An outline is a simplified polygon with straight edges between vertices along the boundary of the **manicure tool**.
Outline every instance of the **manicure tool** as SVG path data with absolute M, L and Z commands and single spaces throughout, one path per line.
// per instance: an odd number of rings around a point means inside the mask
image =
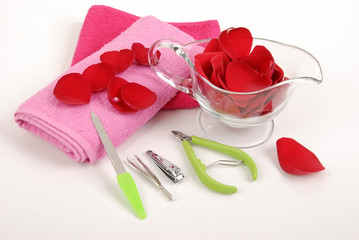
M 137 155 L 134 155 L 134 158 L 129 157 L 127 158 L 128 162 L 137 172 L 141 174 L 149 181 L 154 185 L 160 189 L 168 199 L 173 201 L 175 200 L 173 196 L 169 193 L 167 189 L 165 189 L 159 180 L 155 175 L 140 159 Z M 142 166 L 142 167 L 136 164 L 137 163 L 133 162 L 137 160 Z
M 91 118 L 94 125 L 100 138 L 107 153 L 111 161 L 117 175 L 117 180 L 119 185 L 140 219 L 146 219 L 146 214 L 139 195 L 137 188 L 133 179 L 129 172 L 127 172 L 122 163 L 117 153 L 100 120 L 95 113 L 91 112 Z
M 150 150 L 149 149 L 146 153 L 162 171 L 175 183 L 176 183 L 181 180 L 184 179 L 184 175 L 180 168 L 175 165 L 164 158 L 162 157 Z
M 206 166 L 196 156 L 192 148 L 191 143 L 195 144 L 221 152 L 242 161 L 250 170 L 252 175 L 252 179 L 256 181 L 257 175 L 257 168 L 255 163 L 249 155 L 240 149 L 223 144 L 213 141 L 205 139 L 195 136 L 189 136 L 179 131 L 172 131 L 173 134 L 178 137 L 182 140 L 182 144 L 191 163 L 198 176 L 204 185 L 213 190 L 217 192 L 225 194 L 229 194 L 237 192 L 237 188 L 233 186 L 223 184 L 210 177 L 206 172 Z M 223 164 L 223 160 L 215 162 Z

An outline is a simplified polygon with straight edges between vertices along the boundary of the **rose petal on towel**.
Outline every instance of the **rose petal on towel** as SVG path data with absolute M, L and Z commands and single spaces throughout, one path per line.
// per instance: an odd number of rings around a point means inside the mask
M 136 54 L 136 51 L 141 51 L 146 48 L 145 47 L 143 44 L 136 42 L 131 45 L 131 50 L 135 52 Z
M 120 94 L 120 89 L 121 89 L 123 85 L 128 83 L 128 81 L 120 77 L 114 77 L 109 81 L 107 93 L 108 93 L 108 98 L 110 102 L 118 102 L 118 98 Z M 121 98 L 122 100 L 122 97 Z
M 271 79 L 265 75 L 261 73 L 259 73 L 244 62 L 240 60 L 232 60 L 228 65 L 226 71 L 226 85 L 230 91 L 239 92 L 250 92 L 259 90 L 267 87 L 271 85 L 272 83 Z
M 92 91 L 96 91 L 101 90 L 107 88 L 109 80 L 113 77 L 115 76 L 115 72 L 114 68 L 110 65 L 105 63 L 99 63 L 91 65 L 84 70 L 82 74 L 90 83 L 91 85 Z
M 149 65 L 148 60 L 148 49 L 147 49 L 140 43 L 133 43 L 131 47 L 131 49 L 135 54 L 135 58 L 140 64 L 145 65 Z
M 130 66 L 131 66 L 134 61 L 135 57 L 135 53 L 131 50 L 129 49 L 123 49 L 119 51 L 110 51 L 103 53 L 100 57 L 101 62 L 106 63 L 110 65 L 119 73 L 124 71 Z
M 241 59 L 243 61 L 260 73 L 262 73 L 270 77 L 272 76 L 275 66 L 274 58 L 273 57 L 269 50 L 263 46 L 259 45 L 258 45 L 253 48 L 253 49 L 251 53 L 247 56 Z
M 253 38 L 250 32 L 247 28 L 240 27 L 238 28 L 230 28 L 221 32 L 219 36 L 219 42 L 220 46 L 227 55 L 232 59 L 238 59 L 245 56 L 248 56 L 250 52 L 252 46 Z
M 149 64 L 148 56 L 149 48 L 145 48 L 141 43 L 133 43 L 131 47 L 131 49 L 135 54 L 135 58 L 139 64 L 148 66 Z M 157 59 L 151 59 L 151 61 L 155 61 L 158 62 L 158 60 L 160 57 L 161 53 L 158 51 L 156 51 Z
M 293 139 L 284 137 L 277 140 L 276 144 L 277 148 L 278 159 L 281 167 L 284 171 L 290 174 L 297 175 L 303 175 L 324 170 L 325 169 L 315 154 L 309 150 Z
M 57 82 L 55 87 L 53 93 L 58 100 L 64 103 L 77 105 L 81 104 L 85 104 L 89 103 L 91 96 L 91 85 L 81 74 L 77 73 L 71 73 L 61 77 Z
M 109 81 L 108 88 L 108 98 L 113 107 L 119 111 L 123 113 L 127 113 L 136 112 L 137 110 L 131 108 L 126 104 L 124 102 L 122 98 L 121 92 L 121 88 L 126 84 L 128 84 L 128 81 L 120 77 L 114 77 Z
M 152 91 L 146 87 L 137 83 L 132 82 L 124 85 L 121 88 L 121 95 L 124 102 L 131 108 L 137 110 L 142 110 L 147 108 L 155 103 L 157 99 L 157 95 Z

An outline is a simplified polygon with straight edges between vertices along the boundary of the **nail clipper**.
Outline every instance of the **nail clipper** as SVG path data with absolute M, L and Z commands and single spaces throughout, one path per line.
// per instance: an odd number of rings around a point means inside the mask
M 157 154 L 150 150 L 149 149 L 146 153 L 162 171 L 175 183 L 176 183 L 181 180 L 184 179 L 184 174 L 183 174 L 181 169 L 175 165 Z

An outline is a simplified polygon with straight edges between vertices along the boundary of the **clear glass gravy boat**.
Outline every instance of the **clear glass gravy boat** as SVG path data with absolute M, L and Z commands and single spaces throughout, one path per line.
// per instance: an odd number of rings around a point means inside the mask
M 220 142 L 237 147 L 243 148 L 256 146 L 266 141 L 271 136 L 274 126 L 273 118 L 279 114 L 287 104 L 290 97 L 295 87 L 305 84 L 318 84 L 322 82 L 322 71 L 319 63 L 311 54 L 300 48 L 275 41 L 265 39 L 255 38 L 253 41 L 253 47 L 257 45 L 263 45 L 269 50 L 274 58 L 276 64 L 282 68 L 284 72 L 285 80 L 264 89 L 253 92 L 233 92 L 219 88 L 203 77 L 194 67 L 194 56 L 203 51 L 203 49 L 210 40 L 202 40 L 184 44 L 178 42 L 174 40 L 166 39 L 159 40 L 150 47 L 149 54 L 149 61 L 152 68 L 160 78 L 175 88 L 188 94 L 196 100 L 202 109 L 198 117 L 200 127 L 208 138 Z M 183 58 L 182 65 L 176 64 L 175 67 L 171 63 L 171 59 L 179 57 Z M 161 53 L 160 58 L 157 58 L 156 50 Z M 181 74 L 177 69 L 182 69 Z

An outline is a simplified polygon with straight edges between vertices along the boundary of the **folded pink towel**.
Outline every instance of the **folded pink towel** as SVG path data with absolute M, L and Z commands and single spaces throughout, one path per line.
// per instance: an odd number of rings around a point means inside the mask
M 107 6 L 95 5 L 89 9 L 82 27 L 78 42 L 73 59 L 72 64 L 75 64 L 84 58 L 100 49 L 104 45 L 120 34 L 135 22 L 139 17 Z M 206 21 L 183 23 L 169 23 L 191 36 L 196 40 L 206 39 L 218 37 L 220 30 L 219 24 L 217 20 Z M 162 109 L 189 108 L 196 107 L 198 106 L 198 102 L 194 100 L 188 95 L 182 92 L 178 92 Z
M 47 86 L 22 104 L 15 113 L 15 121 L 23 128 L 41 137 L 55 145 L 75 160 L 81 162 L 88 161 L 92 163 L 96 161 L 105 155 L 104 149 L 90 118 L 90 112 L 93 111 L 99 116 L 115 147 L 117 147 L 158 112 L 176 93 L 176 89 L 161 81 L 150 67 L 137 64 L 131 64 L 133 65 L 124 72 L 117 75 L 120 76 L 131 82 L 137 82 L 149 88 L 157 94 L 157 100 L 155 104 L 144 110 L 129 114 L 123 114 L 114 109 L 108 100 L 106 91 L 94 93 L 89 104 L 77 106 L 68 105 L 60 102 L 53 96 L 53 90 L 56 83 L 60 76 Z M 149 46 L 158 39 L 167 38 L 175 39 L 183 43 L 193 41 L 192 37 L 173 26 L 157 19 L 151 16 L 141 18 L 134 23 L 121 34 L 96 52 L 76 64 L 62 75 L 74 72 L 82 73 L 85 68 L 100 61 L 99 57 L 103 52 L 114 50 L 119 50 L 125 48 L 130 48 L 133 42 L 140 42 L 145 45 Z M 175 69 L 183 60 L 179 57 L 166 61 L 165 56 L 161 56 L 161 60 L 165 61 Z M 178 68 L 175 74 L 179 74 L 185 70 Z

